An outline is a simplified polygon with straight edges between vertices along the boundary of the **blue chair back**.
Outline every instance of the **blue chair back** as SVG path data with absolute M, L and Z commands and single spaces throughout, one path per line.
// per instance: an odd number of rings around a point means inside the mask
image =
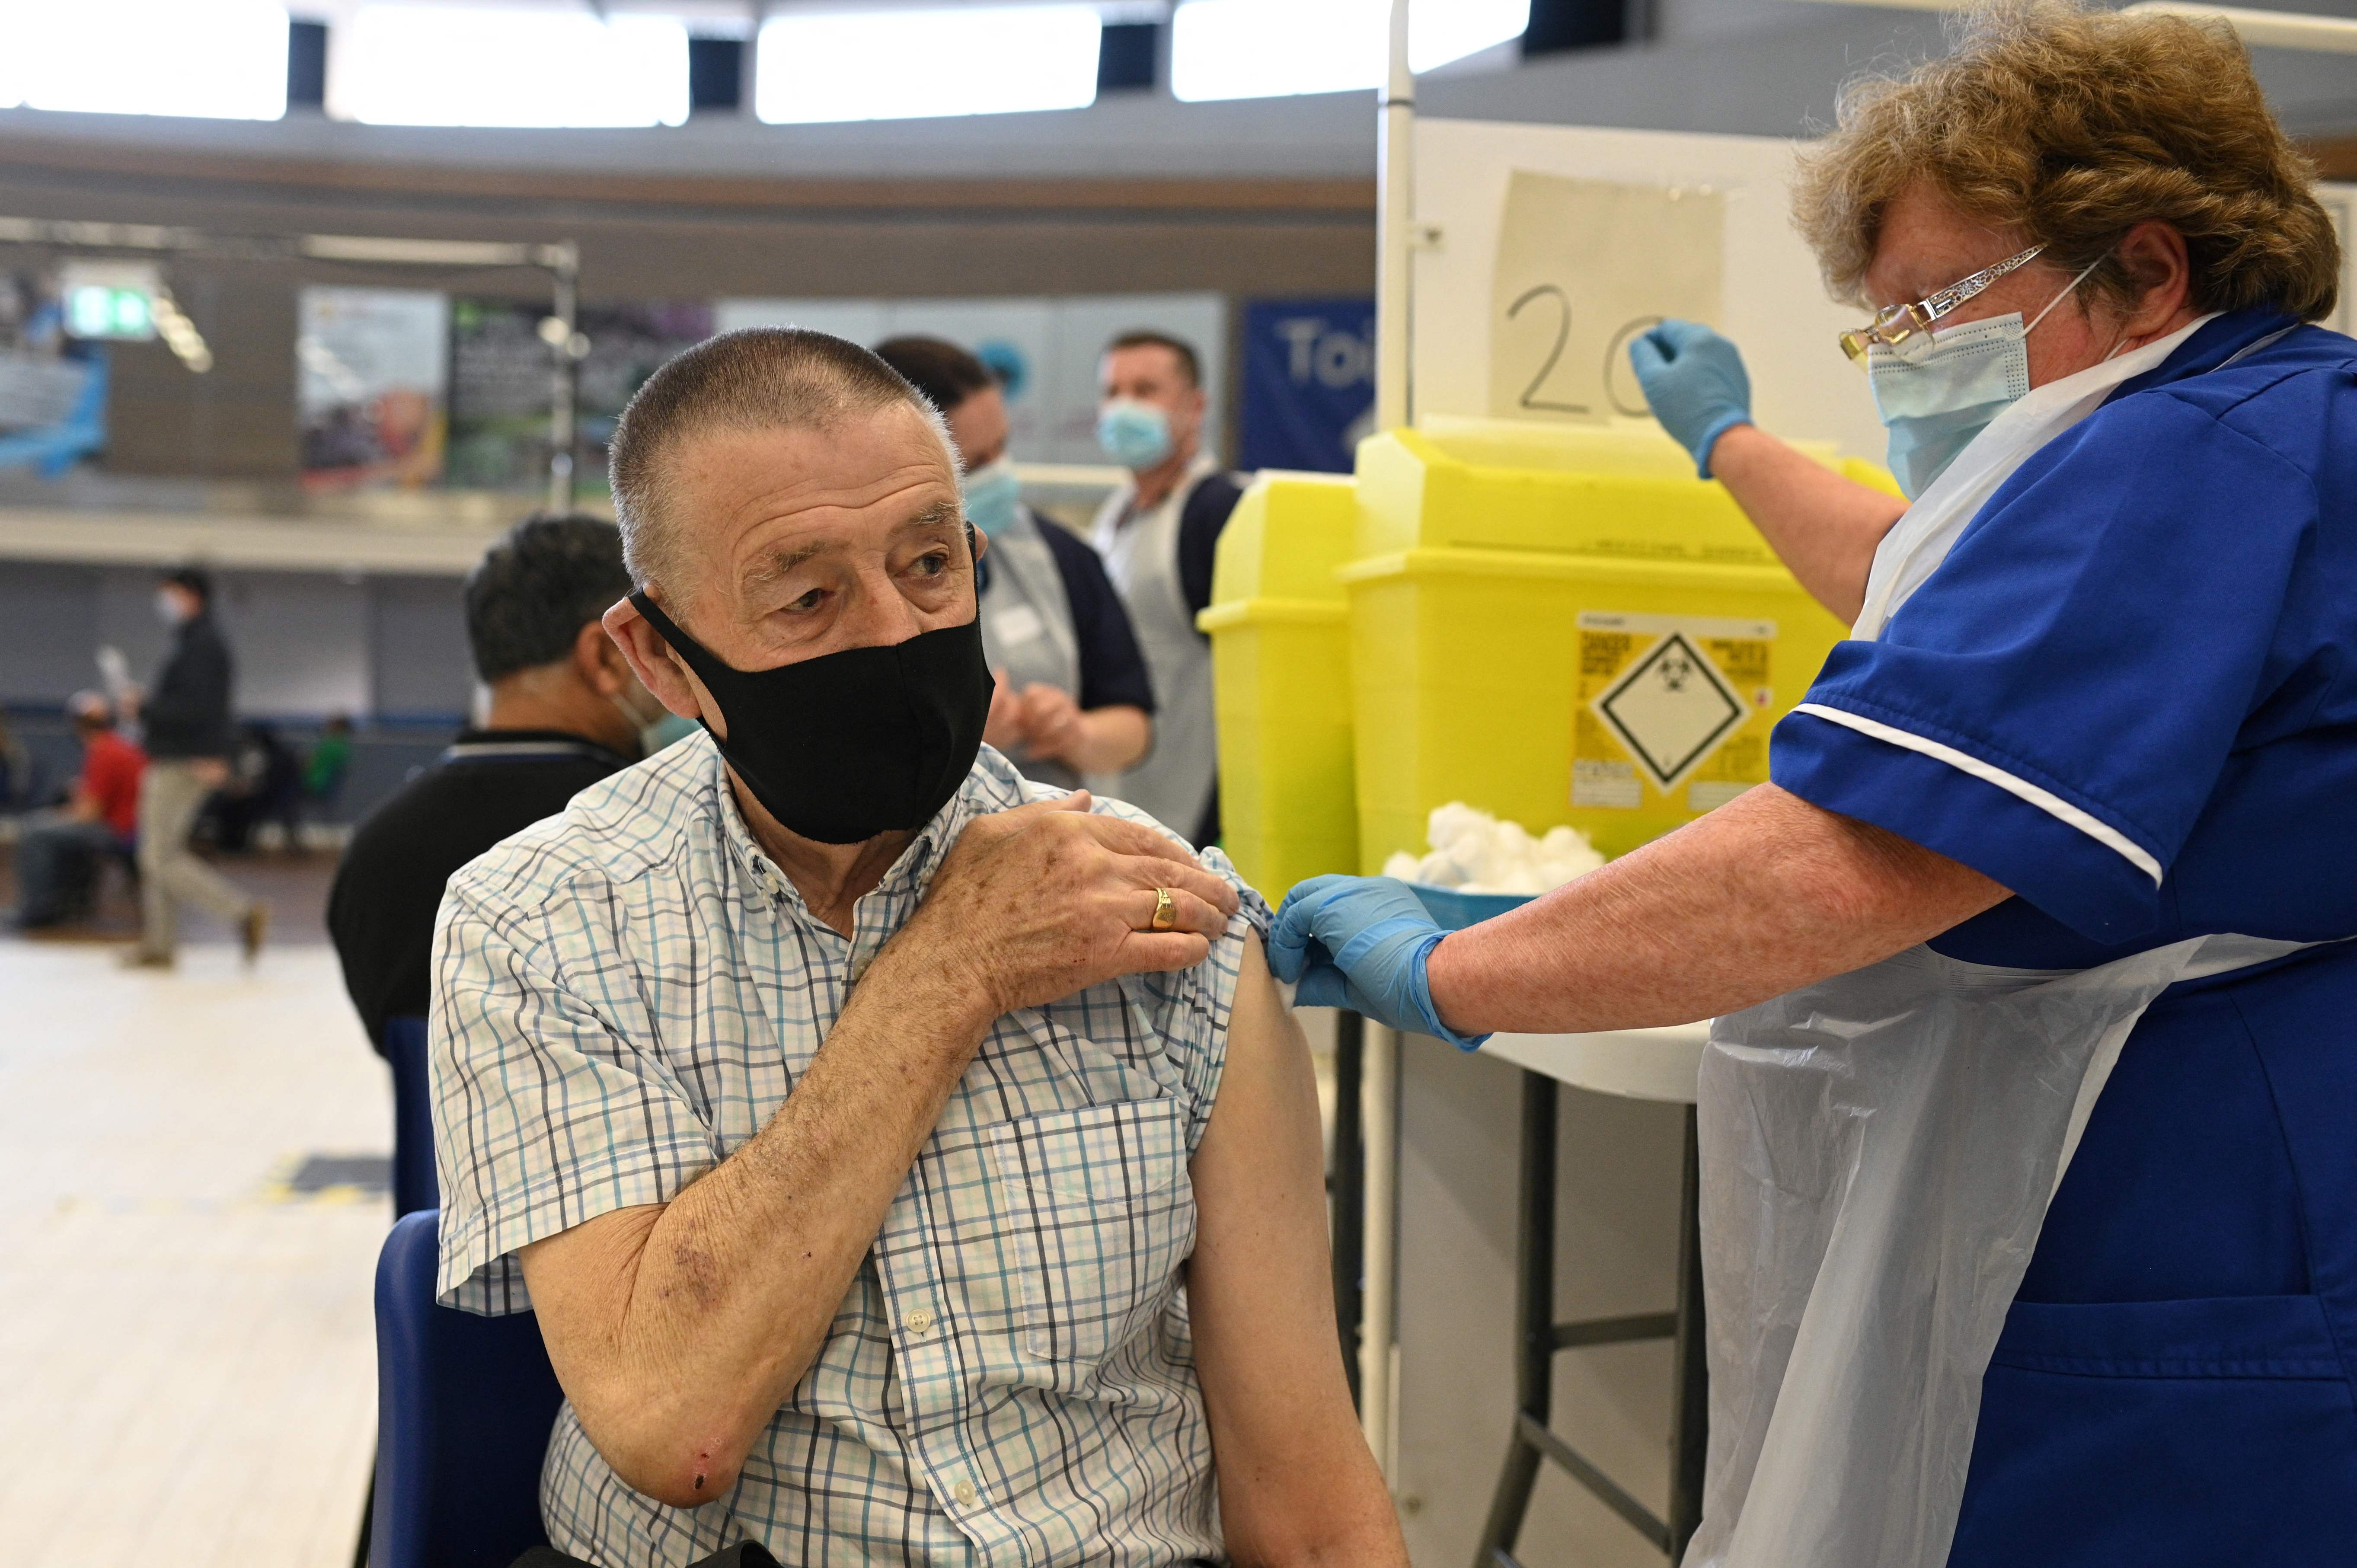
M 533 1314 L 486 1318 L 435 1305 L 438 1209 L 406 1214 L 395 1223 L 382 1251 L 375 1290 L 380 1381 L 379 1444 L 369 1568 L 509 1568 L 526 1550 L 546 1544 L 538 1506 L 539 1478 L 552 1427 L 563 1397 Z
M 426 1067 L 427 1020 L 417 1016 L 396 1016 L 386 1021 L 384 1045 L 393 1077 L 394 1103 L 394 1131 L 392 1185 L 396 1217 L 439 1207 L 430 1094 Z

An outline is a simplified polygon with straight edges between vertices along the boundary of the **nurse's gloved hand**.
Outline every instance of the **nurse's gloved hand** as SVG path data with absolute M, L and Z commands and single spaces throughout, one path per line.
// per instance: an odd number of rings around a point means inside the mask
M 1394 878 L 1324 875 L 1300 882 L 1286 896 L 1267 944 L 1267 960 L 1275 977 L 1297 986 L 1295 1005 L 1348 1008 L 1396 1029 L 1433 1036 L 1469 1050 L 1478 1047 L 1489 1036 L 1462 1036 L 1442 1023 L 1432 1003 L 1426 975 L 1428 955 L 1448 933 L 1432 919 L 1409 886 Z
M 1670 319 L 1634 338 L 1630 345 L 1631 360 L 1649 406 L 1664 429 L 1692 454 L 1701 478 L 1711 478 L 1710 453 L 1718 437 L 1735 425 L 1751 423 L 1749 381 L 1738 349 L 1731 341 L 1701 324 Z

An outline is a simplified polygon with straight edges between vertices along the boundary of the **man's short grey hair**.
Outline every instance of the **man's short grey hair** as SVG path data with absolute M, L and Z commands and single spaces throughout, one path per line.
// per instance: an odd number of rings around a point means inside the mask
M 710 433 L 832 428 L 845 421 L 902 404 L 915 411 L 941 439 L 953 476 L 959 471 L 959 457 L 942 415 L 928 400 L 886 362 L 859 344 L 819 331 L 791 328 L 757 328 L 722 333 L 682 353 L 660 368 L 638 391 L 622 413 L 609 448 L 609 475 L 625 560 L 633 581 L 643 586 L 678 582 L 673 457 L 685 439 Z

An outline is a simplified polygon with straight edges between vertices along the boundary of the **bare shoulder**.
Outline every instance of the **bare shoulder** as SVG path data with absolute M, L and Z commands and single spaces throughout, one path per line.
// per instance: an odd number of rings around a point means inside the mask
M 1199 1200 L 1229 1187 L 1241 1197 L 1264 1181 L 1305 1161 L 1322 1170 L 1317 1085 L 1307 1040 L 1267 967 L 1259 934 L 1248 930 L 1242 937 L 1226 1043 L 1225 1062 L 1198 1163 Z M 1221 1170 L 1205 1189 L 1202 1166 L 1207 1159 Z

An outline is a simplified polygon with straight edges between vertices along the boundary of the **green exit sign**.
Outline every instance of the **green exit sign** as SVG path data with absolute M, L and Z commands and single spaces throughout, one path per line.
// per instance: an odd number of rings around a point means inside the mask
M 66 328 L 73 336 L 83 338 L 151 340 L 157 335 L 152 296 L 142 288 L 85 283 L 70 289 L 65 298 Z

